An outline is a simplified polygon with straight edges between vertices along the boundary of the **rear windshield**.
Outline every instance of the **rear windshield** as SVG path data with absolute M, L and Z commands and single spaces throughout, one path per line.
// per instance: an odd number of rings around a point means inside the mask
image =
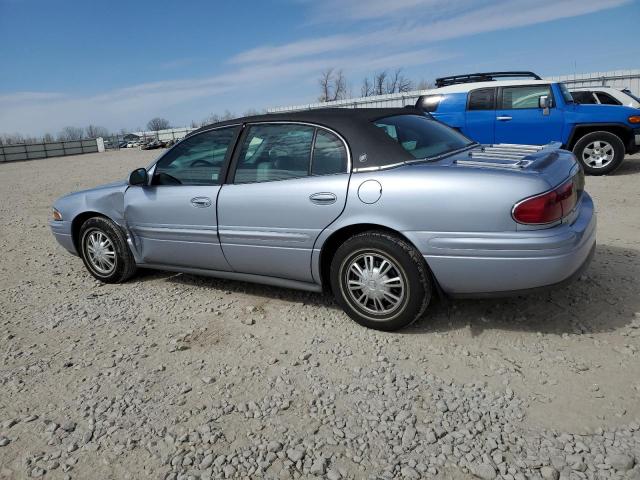
M 424 116 L 414 115 L 397 115 L 376 120 L 374 124 L 381 129 L 390 137 L 401 145 L 400 146 L 415 158 L 420 159 L 434 157 L 466 147 L 475 143 L 457 131 L 437 121 Z

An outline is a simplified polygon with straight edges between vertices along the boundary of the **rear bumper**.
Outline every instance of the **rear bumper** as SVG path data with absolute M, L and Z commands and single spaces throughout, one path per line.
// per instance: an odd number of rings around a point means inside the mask
M 50 221 L 49 225 L 54 236 L 58 243 L 63 246 L 66 250 L 75 255 L 79 255 L 73 241 L 71 229 L 71 222 L 67 221 Z
M 558 284 L 570 279 L 587 266 L 595 249 L 596 235 L 596 220 L 593 203 L 586 191 L 582 196 L 579 214 L 571 224 L 562 224 L 548 229 L 501 233 L 442 233 L 406 232 L 407 236 L 419 247 L 441 288 L 446 294 L 456 297 L 502 296 L 526 292 Z

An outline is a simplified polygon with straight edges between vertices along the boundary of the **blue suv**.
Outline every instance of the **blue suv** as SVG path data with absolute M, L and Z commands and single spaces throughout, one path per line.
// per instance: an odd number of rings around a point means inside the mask
M 459 130 L 472 139 L 484 144 L 525 144 L 540 145 L 559 141 L 565 148 L 573 151 L 583 166 L 586 174 L 601 175 L 614 171 L 622 162 L 626 153 L 630 154 L 640 150 L 640 109 L 615 105 L 583 105 L 576 103 L 564 84 L 543 80 L 533 72 L 488 72 L 437 78 L 435 89 L 419 98 L 416 105 L 437 119 Z M 522 78 L 502 81 L 501 78 Z

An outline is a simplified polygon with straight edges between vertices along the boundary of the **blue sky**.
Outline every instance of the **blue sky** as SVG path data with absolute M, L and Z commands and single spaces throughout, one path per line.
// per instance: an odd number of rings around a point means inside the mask
M 114 129 L 136 129 L 155 116 L 164 116 L 177 127 L 228 110 L 236 113 L 278 105 L 306 103 L 317 100 L 319 72 L 328 67 L 342 68 L 354 93 L 359 93 L 361 78 L 377 70 L 403 68 L 403 73 L 414 80 L 431 79 L 443 75 L 487 70 L 530 69 L 544 75 L 640 68 L 640 43 L 637 38 L 640 0 L 366 0 L 181 1 L 152 1 L 0 0 L 0 132 L 29 134 L 56 133 L 66 125 L 86 126 L 91 123 Z

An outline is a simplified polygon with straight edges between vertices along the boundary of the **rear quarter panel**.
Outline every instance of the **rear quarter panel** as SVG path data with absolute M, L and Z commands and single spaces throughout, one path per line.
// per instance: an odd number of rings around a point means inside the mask
M 466 110 L 467 92 L 460 92 L 458 93 L 450 93 L 444 94 L 440 102 L 436 111 L 431 113 L 432 116 L 438 120 L 452 127 L 462 130 L 465 128 L 466 123 L 465 116 Z
M 515 231 L 517 223 L 511 218 L 511 210 L 514 204 L 525 197 L 545 191 L 551 187 L 541 175 L 527 175 L 508 171 L 423 164 L 415 164 L 377 172 L 352 173 L 344 213 L 322 234 L 325 238 L 332 232 L 349 225 L 364 223 L 381 225 L 401 232 L 420 231 L 443 232 L 482 232 Z M 382 192 L 379 200 L 371 204 L 363 203 L 358 196 L 359 185 L 368 180 L 374 180 L 380 183 Z

